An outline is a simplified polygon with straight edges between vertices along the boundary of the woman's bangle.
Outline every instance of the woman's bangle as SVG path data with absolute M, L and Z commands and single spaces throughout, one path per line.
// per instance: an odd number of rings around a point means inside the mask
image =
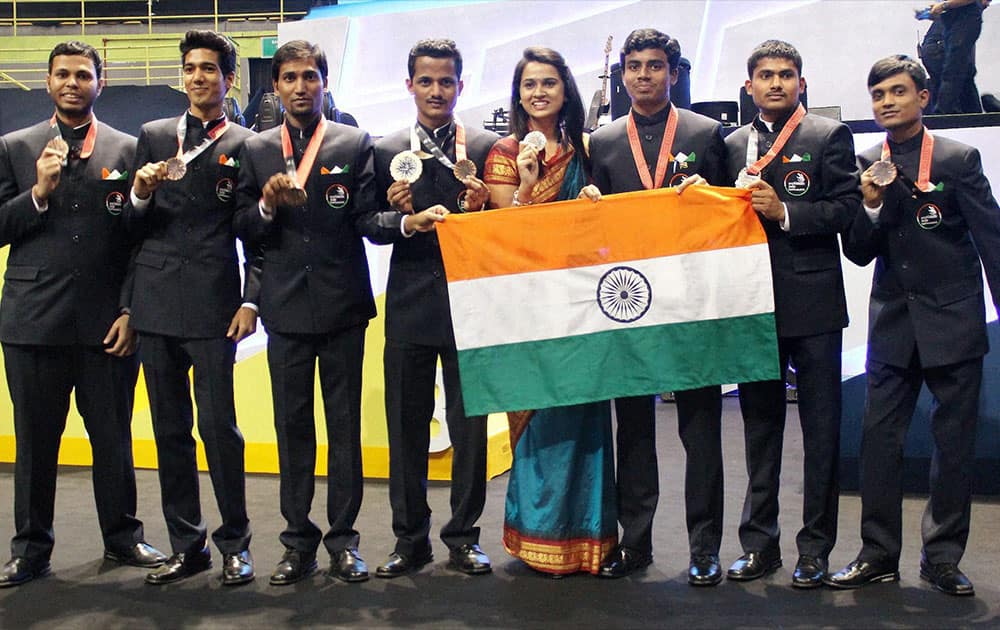
M 522 203 L 519 199 L 519 189 L 516 189 L 514 192 L 512 204 L 514 206 L 529 205 L 533 203 L 533 199 Z

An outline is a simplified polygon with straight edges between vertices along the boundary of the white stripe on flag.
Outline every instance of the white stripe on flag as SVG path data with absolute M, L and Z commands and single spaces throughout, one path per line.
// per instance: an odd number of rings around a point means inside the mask
M 511 343 L 542 340 L 618 329 L 717 319 L 773 312 L 774 306 L 768 249 L 766 244 L 746 246 L 604 265 L 498 276 L 449 283 L 449 296 L 458 350 Z M 637 271 L 649 281 L 652 298 L 644 315 L 632 322 L 617 322 L 600 309 L 597 297 L 598 283 L 605 274 L 615 267 L 627 267 Z

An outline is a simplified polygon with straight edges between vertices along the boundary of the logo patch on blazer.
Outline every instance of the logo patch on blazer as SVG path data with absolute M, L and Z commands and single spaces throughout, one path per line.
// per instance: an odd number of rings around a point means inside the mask
M 788 194 L 797 197 L 804 195 L 808 192 L 811 184 L 808 174 L 801 170 L 791 170 L 784 178 L 783 182 L 784 188 Z
M 113 191 L 108 194 L 105 200 L 106 210 L 112 215 L 116 216 L 121 214 L 125 202 L 125 198 L 123 193 L 117 191 Z
M 344 208 L 348 204 L 350 196 L 349 192 L 346 186 L 342 184 L 336 183 L 331 185 L 326 189 L 325 196 L 326 202 L 331 208 L 338 209 Z
M 215 189 L 216 195 L 220 202 L 226 203 L 230 201 L 232 198 L 235 186 L 233 180 L 227 177 L 228 178 L 223 178 L 218 181 Z
M 668 183 L 668 187 L 672 187 L 680 185 L 684 181 L 688 178 L 688 174 L 684 173 L 675 173 L 670 179 Z
M 940 225 L 942 221 L 942 214 L 940 208 L 936 205 L 932 203 L 927 203 L 920 207 L 916 214 L 916 221 L 919 227 L 926 230 L 934 229 Z

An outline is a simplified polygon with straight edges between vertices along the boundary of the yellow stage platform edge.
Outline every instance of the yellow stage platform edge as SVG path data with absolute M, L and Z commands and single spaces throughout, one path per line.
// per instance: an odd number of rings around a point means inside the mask
M 506 423 L 501 429 L 491 417 L 487 454 L 487 477 L 491 479 L 507 471 L 511 467 L 512 457 Z M 278 458 L 276 445 L 268 443 L 246 443 L 245 448 L 245 465 L 247 473 L 278 474 Z M 92 466 L 92 454 L 88 438 L 64 437 L 61 442 L 59 461 L 60 465 Z M 369 478 L 388 478 L 389 466 L 388 447 L 362 447 L 364 477 Z M 442 452 L 429 454 L 428 476 L 431 481 L 450 481 L 452 452 L 450 448 Z M 133 455 L 135 468 L 157 469 L 155 441 L 146 439 L 133 440 Z M 0 462 L 13 462 L 15 457 L 15 437 L 8 435 L 0 435 Z M 327 446 L 321 443 L 317 448 L 317 459 L 316 474 L 324 477 L 326 473 Z M 198 470 L 208 471 L 202 442 L 197 441 Z

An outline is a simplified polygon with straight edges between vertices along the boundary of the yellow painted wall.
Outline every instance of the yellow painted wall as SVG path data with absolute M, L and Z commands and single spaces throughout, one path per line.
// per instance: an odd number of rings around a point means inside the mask
M 260 473 L 277 473 L 278 466 L 266 353 L 261 351 L 239 361 L 235 367 L 235 393 L 238 423 L 246 441 L 246 471 Z M 384 294 L 376 298 L 379 316 L 371 322 L 367 332 L 363 373 L 362 416 L 362 436 L 364 471 L 366 477 L 384 478 L 388 476 L 388 447 L 385 420 L 382 356 L 384 344 Z M 157 464 L 148 399 L 141 373 L 136 391 L 133 421 L 133 449 L 136 467 L 155 468 Z M 82 420 L 72 406 L 60 450 L 60 464 L 89 466 L 93 460 Z M 511 458 L 506 418 L 500 413 L 489 418 L 488 476 L 493 477 L 509 469 Z M 6 378 L 0 368 L 0 462 L 14 462 L 15 444 L 11 403 L 6 388 Z M 316 391 L 317 440 L 319 444 L 317 456 L 317 474 L 325 475 L 326 449 L 327 441 L 318 381 Z M 429 478 L 437 480 L 450 480 L 451 448 L 429 454 Z M 7 247 L 0 250 L 0 276 L 6 268 Z M 198 441 L 199 468 L 206 469 L 203 447 Z M 436 418 L 432 423 L 432 436 L 440 431 Z

